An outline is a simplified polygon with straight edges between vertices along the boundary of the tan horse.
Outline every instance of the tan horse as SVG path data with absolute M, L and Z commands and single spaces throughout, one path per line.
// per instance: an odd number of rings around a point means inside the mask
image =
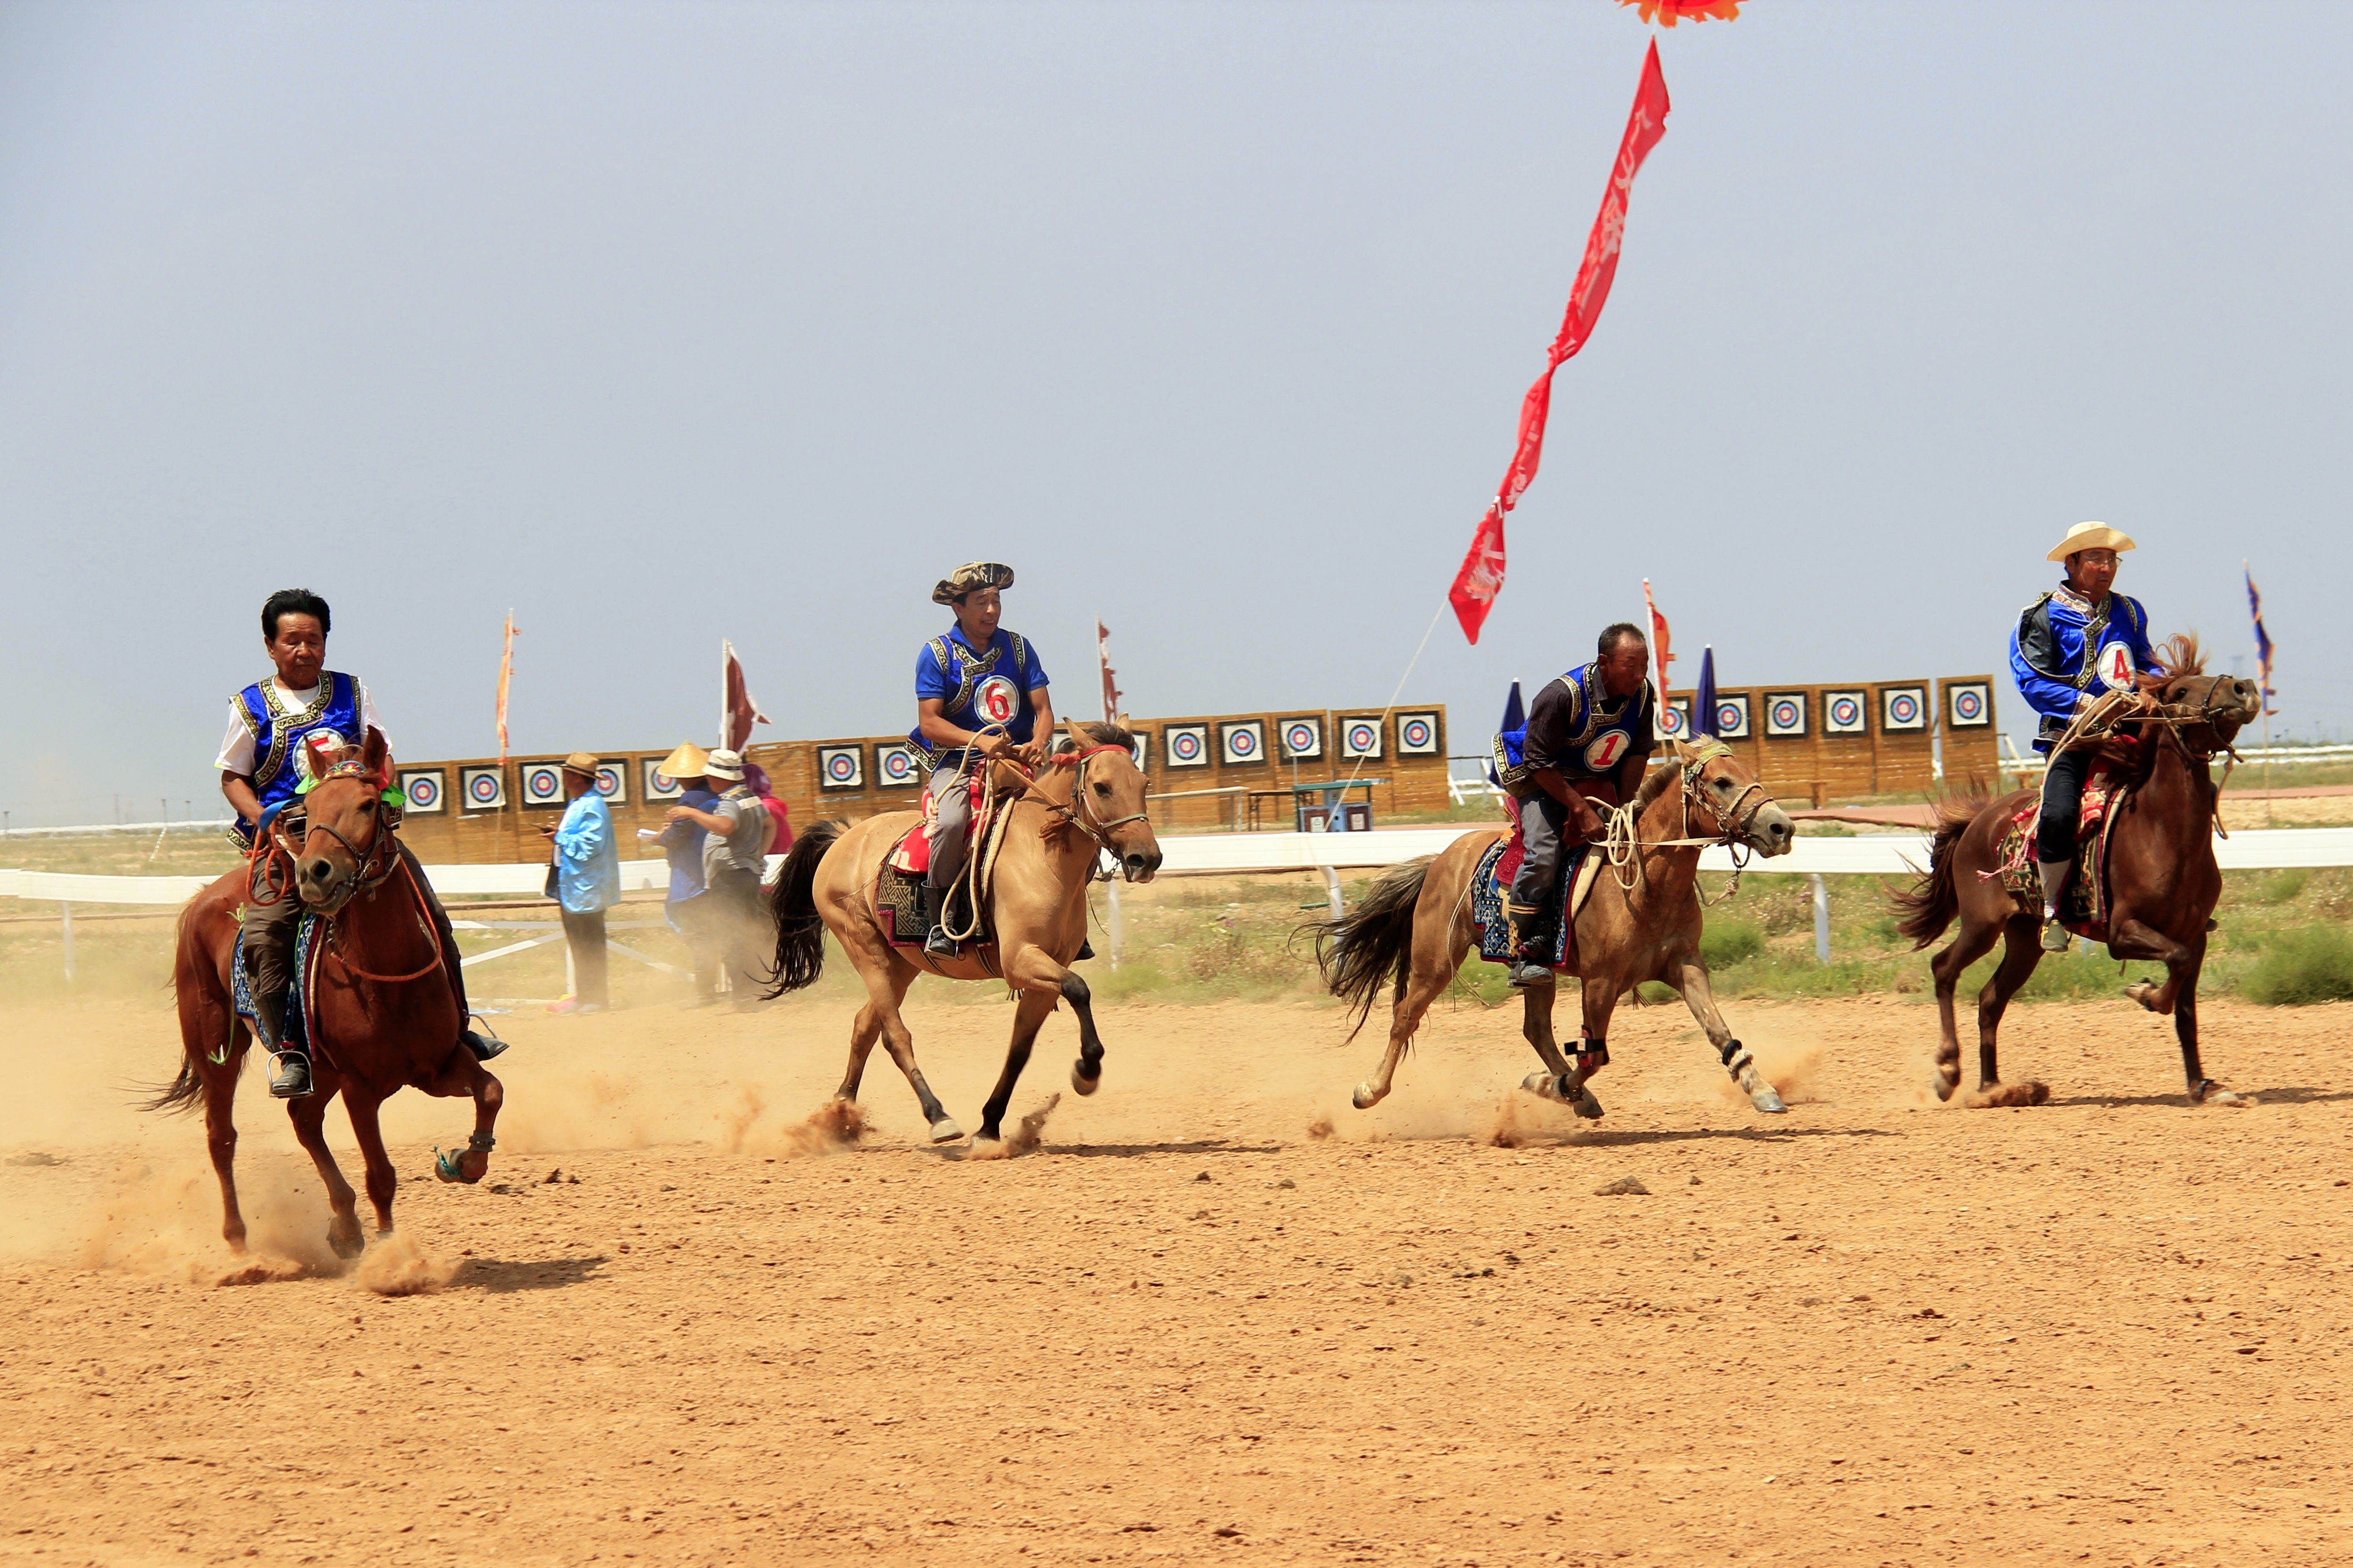
M 1002 983 L 1020 993 L 1006 1065 L 984 1109 L 979 1140 L 997 1142 L 1005 1111 L 1044 1020 L 1063 999 L 1071 1002 L 1081 1027 L 1081 1053 L 1072 1069 L 1072 1087 L 1083 1096 L 1099 1088 L 1103 1051 L 1085 982 L 1069 967 L 1087 937 L 1086 890 L 1103 852 L 1109 851 L 1127 880 L 1149 881 L 1161 864 L 1161 851 L 1145 815 L 1145 782 L 1132 757 L 1133 738 L 1116 726 L 1072 724 L 1068 739 L 1033 781 L 1009 763 L 996 763 L 995 784 L 1008 795 L 982 895 L 994 935 L 994 952 L 970 942 L 954 961 L 891 944 L 873 904 L 878 874 L 895 844 L 920 823 L 919 813 L 889 813 L 853 826 L 819 823 L 797 841 L 779 875 L 773 904 L 777 931 L 776 995 L 804 988 L 821 973 L 828 931 L 839 942 L 867 985 L 870 999 L 855 1019 L 847 1069 L 837 1098 L 854 1102 L 871 1049 L 879 1038 L 914 1090 L 935 1143 L 965 1136 L 934 1093 L 914 1059 L 911 1032 L 900 1011 L 907 990 L 919 974 Z M 987 847 L 976 833 L 969 853 L 977 859 Z
M 1792 821 L 1720 742 L 1704 739 L 1696 747 L 1675 742 L 1676 763 L 1651 769 L 1623 819 L 1631 830 L 1574 920 L 1573 962 L 1581 981 L 1582 1037 L 1573 1058 L 1565 1058 L 1553 1035 L 1554 984 L 1525 988 L 1524 1034 L 1545 1065 L 1523 1086 L 1592 1119 L 1603 1112 L 1586 1083 L 1608 1060 L 1606 1033 L 1618 999 L 1640 982 L 1659 981 L 1678 990 L 1731 1075 L 1760 1112 L 1787 1109 L 1725 1024 L 1714 1000 L 1699 946 L 1704 924 L 1695 876 L 1704 843 L 1727 843 L 1770 858 L 1788 852 L 1796 834 Z M 1500 829 L 1466 834 L 1442 853 L 1402 864 L 1383 876 L 1352 912 L 1314 926 L 1319 965 L 1330 989 L 1354 1007 L 1359 1029 L 1384 986 L 1393 981 L 1395 996 L 1388 1046 L 1375 1079 L 1356 1087 L 1353 1104 L 1365 1110 L 1383 1100 L 1428 1008 L 1453 978 L 1477 937 L 1472 913 L 1472 880 L 1486 850 L 1506 833 Z M 1705 839 L 1693 837 L 1694 825 L 1715 829 Z
M 378 1124 L 380 1103 L 404 1087 L 476 1101 L 475 1129 L 464 1153 L 438 1161 L 441 1179 L 475 1184 L 486 1173 L 503 1088 L 459 1041 L 461 1020 L 414 859 L 400 844 L 378 797 L 389 776 L 385 738 L 372 728 L 358 759 L 332 765 L 301 803 L 305 833 L 298 844 L 284 833 L 284 817 L 271 830 L 276 846 L 290 861 L 291 881 L 279 890 L 329 920 L 314 1004 L 319 1037 L 311 1041 L 314 1093 L 287 1102 L 295 1134 L 326 1186 L 332 1212 L 328 1239 L 340 1257 L 356 1257 L 364 1247 L 353 1193 L 325 1142 L 322 1120 L 340 1091 L 362 1153 L 379 1237 L 390 1234 L 397 1177 Z M 232 975 L 240 904 L 253 894 L 248 869 L 240 867 L 196 894 L 180 918 L 174 979 L 184 1051 L 178 1077 L 148 1109 L 204 1108 L 209 1148 L 224 1205 L 224 1237 L 240 1253 L 247 1235 L 234 1180 L 236 1084 L 250 1041 L 249 1025 L 233 1010 Z

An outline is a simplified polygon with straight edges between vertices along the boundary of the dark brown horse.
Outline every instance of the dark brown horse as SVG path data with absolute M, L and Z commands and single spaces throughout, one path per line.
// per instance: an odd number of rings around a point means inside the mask
M 2196 990 L 2221 879 L 2211 843 L 2218 803 L 2211 762 L 2260 710 L 2253 682 L 2205 673 L 2196 638 L 2178 635 L 2162 648 L 2158 711 L 2119 721 L 2114 751 L 2127 758 L 2129 788 L 2113 812 L 2107 833 L 2108 927 L 2104 936 L 2111 957 L 2161 962 L 2168 971 L 2162 985 L 2136 982 L 2125 993 L 2150 1011 L 2174 1017 L 2191 1103 L 2242 1104 L 2241 1098 L 2203 1076 L 2197 1034 Z M 1928 869 L 1911 889 L 1894 895 L 1901 932 L 1922 949 L 1959 919 L 1957 938 L 1930 961 L 1942 1026 L 1935 1090 L 1949 1100 L 1961 1078 L 1955 990 L 1965 971 L 2002 940 L 2003 959 L 1979 993 L 1978 1013 L 1981 1082 L 1971 1104 L 2013 1104 L 2040 1100 L 2042 1085 L 2000 1086 L 1996 1052 L 1997 1031 L 2008 1004 L 2040 963 L 2040 903 L 2033 893 L 2010 891 L 2000 871 L 2005 830 L 2036 792 L 2018 791 L 1989 803 L 1981 792 L 1942 805 Z
M 438 1163 L 443 1179 L 476 1183 L 486 1173 L 502 1088 L 459 1041 L 460 1019 L 415 862 L 401 847 L 379 798 L 387 778 L 387 752 L 382 734 L 371 728 L 358 758 L 334 763 L 303 799 L 305 831 L 299 844 L 273 824 L 270 848 L 291 858 L 291 883 L 280 890 L 329 921 L 314 997 L 313 1094 L 288 1102 L 295 1134 L 325 1183 L 333 1213 L 327 1239 L 340 1257 L 356 1257 L 364 1247 L 353 1194 L 324 1142 L 323 1121 L 329 1101 L 340 1091 L 365 1163 L 365 1179 L 380 1237 L 390 1233 L 397 1178 L 379 1127 L 379 1104 L 405 1086 L 437 1096 L 470 1096 L 476 1103 L 476 1128 L 463 1154 Z M 185 1056 L 178 1076 L 150 1109 L 204 1107 L 208 1144 L 223 1197 L 225 1238 L 241 1253 L 247 1234 L 235 1187 L 233 1098 L 251 1033 L 233 1005 L 232 973 L 240 906 L 253 892 L 248 868 L 220 878 L 189 902 L 180 919 L 174 979 Z
M 1761 1112 L 1778 1113 L 1787 1109 L 1716 1008 L 1699 944 L 1704 923 L 1696 878 L 1703 846 L 1720 842 L 1768 857 L 1788 852 L 1795 825 L 1723 743 L 1707 739 L 1695 746 L 1675 742 L 1675 758 L 1650 770 L 1624 819 L 1629 836 L 1615 845 L 1623 864 L 1604 866 L 1586 904 L 1574 917 L 1572 961 L 1580 978 L 1583 1028 L 1573 1060 L 1563 1055 L 1551 1026 L 1556 986 L 1548 984 L 1525 989 L 1524 1035 L 1545 1065 L 1522 1086 L 1593 1119 L 1603 1111 L 1586 1082 L 1609 1060 L 1605 1037 L 1618 999 L 1643 981 L 1662 982 L 1679 992 L 1731 1077 Z M 1501 829 L 1464 834 L 1437 857 L 1409 861 L 1383 875 L 1353 911 L 1311 927 L 1327 987 L 1354 1008 L 1359 1028 L 1385 987 L 1394 997 L 1388 1044 L 1376 1077 L 1356 1088 L 1352 1102 L 1361 1110 L 1382 1100 L 1427 1009 L 1452 980 L 1477 937 L 1471 912 L 1473 877 L 1486 850 L 1504 834 Z

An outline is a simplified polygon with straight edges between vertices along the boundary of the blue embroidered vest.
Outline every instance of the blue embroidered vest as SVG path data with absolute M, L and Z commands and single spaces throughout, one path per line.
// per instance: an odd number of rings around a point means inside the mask
M 1612 776 L 1641 732 L 1642 723 L 1653 706 L 1653 689 L 1647 678 L 1641 692 L 1624 701 L 1615 715 L 1603 713 L 1602 703 L 1609 700 L 1595 665 L 1590 663 L 1558 677 L 1573 694 L 1575 717 L 1561 753 L 1553 759 L 1552 766 L 1568 779 Z M 1525 782 L 1530 771 L 1525 757 L 1526 725 L 1495 735 L 1493 754 L 1497 778 L 1507 790 Z
M 285 707 L 272 681 L 257 682 L 241 690 L 232 707 L 254 737 L 256 756 L 253 786 L 264 810 L 292 800 L 311 780 L 311 752 L 305 742 L 312 734 L 328 731 L 353 746 L 365 742 L 360 723 L 359 684 L 347 674 L 322 671 L 317 696 L 308 707 L 297 710 Z
M 942 717 L 960 728 L 976 732 L 1000 724 L 1013 742 L 1025 744 L 1031 737 L 1035 722 L 1028 676 L 1032 656 L 1020 635 L 1005 630 L 1002 646 L 993 638 L 987 653 L 976 655 L 959 639 L 943 635 L 928 641 L 925 650 L 946 679 L 955 682 L 955 691 L 943 700 Z M 910 744 L 934 770 L 946 764 L 962 749 L 936 748 L 924 738 L 919 725 L 909 735 Z

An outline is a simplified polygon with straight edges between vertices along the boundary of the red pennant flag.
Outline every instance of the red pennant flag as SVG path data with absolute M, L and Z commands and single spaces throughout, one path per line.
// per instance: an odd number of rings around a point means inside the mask
M 1482 521 L 1449 596 L 1469 641 L 1475 645 L 1485 617 L 1503 584 L 1505 563 L 1503 521 L 1533 480 L 1540 464 L 1553 373 L 1588 342 L 1611 288 L 1623 242 L 1626 216 L 1634 177 L 1650 152 L 1662 137 L 1670 107 L 1654 38 L 1651 43 L 1617 161 L 1572 289 L 1563 323 L 1549 351 L 1546 368 L 1524 398 L 1515 452 L 1497 496 Z
M 773 722 L 760 710 L 755 699 L 749 692 L 743 668 L 730 640 L 723 639 L 723 710 L 722 740 L 723 748 L 740 752 L 750 737 L 754 724 Z
M 1671 643 L 1669 623 L 1654 604 L 1649 579 L 1643 579 L 1643 585 L 1646 607 L 1651 629 L 1651 642 L 1659 674 L 1658 689 L 1662 697 L 1668 689 L 1668 668 L 1672 661 Z
M 497 689 L 496 725 L 499 742 L 499 761 L 502 770 L 508 759 L 508 720 L 513 638 L 516 634 L 511 609 L 505 622 L 501 660 Z

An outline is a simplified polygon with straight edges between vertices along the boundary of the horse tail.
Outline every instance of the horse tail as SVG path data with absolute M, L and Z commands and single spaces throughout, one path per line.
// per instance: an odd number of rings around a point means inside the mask
M 147 1111 L 180 1112 L 193 1109 L 204 1096 L 204 1082 L 185 1043 L 178 1072 L 173 1082 L 155 1090 L 151 1098 L 137 1104 L 137 1109 Z M 192 950 L 190 926 L 200 900 L 193 898 L 183 907 L 175 924 L 175 958 L 173 985 L 174 990 L 202 983 L 197 968 L 200 956 Z
M 1393 984 L 1394 999 L 1403 996 L 1409 974 L 1416 906 L 1435 857 L 1426 856 L 1400 864 L 1383 874 L 1350 910 L 1333 920 L 1311 922 L 1301 928 L 1302 934 L 1314 934 L 1317 967 L 1327 988 L 1355 1013 L 1350 1040 L 1361 1030 L 1386 982 Z
M 1929 868 L 1907 889 L 1899 889 L 1890 894 L 1900 934 L 1912 941 L 1915 951 L 1929 945 L 1943 934 L 1958 914 L 1958 891 L 1956 880 L 1955 857 L 1959 840 L 1989 803 L 1981 789 L 1936 803 L 1937 823 L 1932 841 Z
M 807 987 L 819 978 L 824 963 L 826 930 L 812 890 L 819 862 L 846 830 L 842 822 L 818 822 L 801 835 L 785 858 L 773 893 L 772 905 L 777 935 L 771 998 Z

